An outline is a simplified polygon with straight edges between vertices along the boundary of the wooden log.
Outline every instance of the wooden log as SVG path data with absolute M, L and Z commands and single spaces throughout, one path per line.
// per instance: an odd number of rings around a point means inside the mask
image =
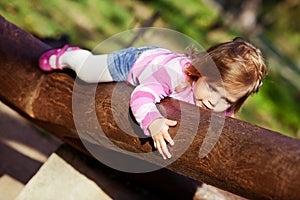
M 44 44 L 25 31 L 8 22 L 1 16 L 0 24 L 0 99 L 28 119 L 72 146 L 84 152 L 93 149 L 114 162 L 108 164 L 119 164 L 116 154 L 128 157 L 127 162 L 133 156 L 150 163 L 154 165 L 163 166 L 175 172 L 251 199 L 300 199 L 300 141 L 280 134 L 236 119 L 226 118 L 221 134 L 212 150 L 203 158 L 198 154 L 212 120 L 222 121 L 222 117 L 216 115 L 213 119 L 211 112 L 198 109 L 194 106 L 169 98 L 158 105 L 159 109 L 168 117 L 180 122 L 175 128 L 171 128 L 170 132 L 175 139 L 176 144 L 171 150 L 173 156 L 171 160 L 163 162 L 159 155 L 152 156 L 153 147 L 150 139 L 138 137 L 142 134 L 133 121 L 128 108 L 128 102 L 130 94 L 133 88 L 123 83 L 114 83 L 94 85 L 90 85 L 79 82 L 74 83 L 74 77 L 69 73 L 60 72 L 45 74 L 38 69 L 37 62 L 39 55 L 50 47 Z

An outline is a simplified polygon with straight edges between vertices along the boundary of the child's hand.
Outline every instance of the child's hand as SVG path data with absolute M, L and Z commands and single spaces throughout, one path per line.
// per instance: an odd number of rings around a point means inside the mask
M 175 126 L 177 123 L 177 121 L 175 121 L 167 119 L 156 119 L 149 127 L 152 137 L 154 144 L 154 146 L 159 152 L 163 157 L 164 159 L 169 158 L 171 158 L 171 155 L 169 151 L 167 146 L 166 141 L 171 145 L 173 146 L 174 144 L 174 142 L 170 135 L 168 131 L 170 125 L 171 126 Z M 155 130 L 160 129 L 157 131 L 153 131 L 153 129 Z

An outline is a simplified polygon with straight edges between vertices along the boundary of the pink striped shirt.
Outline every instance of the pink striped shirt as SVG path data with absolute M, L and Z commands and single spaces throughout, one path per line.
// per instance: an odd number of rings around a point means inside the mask
M 136 87 L 132 93 L 131 96 L 130 104 L 133 114 L 143 130 L 145 134 L 149 136 L 150 134 L 147 128 L 155 119 L 163 117 L 157 108 L 155 104 L 159 102 L 166 97 L 171 97 L 190 103 L 195 104 L 193 92 L 193 86 L 188 86 L 179 92 L 175 92 L 175 88 L 182 83 L 186 82 L 187 78 L 184 72 L 184 67 L 191 62 L 184 54 L 178 54 L 162 48 L 156 48 L 143 52 L 131 68 L 126 82 Z

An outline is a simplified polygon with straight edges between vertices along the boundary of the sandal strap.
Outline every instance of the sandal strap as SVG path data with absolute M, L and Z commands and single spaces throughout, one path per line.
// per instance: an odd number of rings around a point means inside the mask
M 62 70 L 61 66 L 60 68 L 59 60 L 60 56 L 66 52 L 66 51 L 79 50 L 82 48 L 76 46 L 72 47 L 67 44 L 63 46 L 56 55 L 56 61 L 55 65 L 56 63 L 56 68 Z
M 61 66 L 60 68 L 59 60 L 60 56 L 66 52 L 68 50 L 69 46 L 67 43 L 66 46 L 65 44 L 63 48 L 61 48 L 61 49 L 56 55 L 56 68 L 62 70 Z

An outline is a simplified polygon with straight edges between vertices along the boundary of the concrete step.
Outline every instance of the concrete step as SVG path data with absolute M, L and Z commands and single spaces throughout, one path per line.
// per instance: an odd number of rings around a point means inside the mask
M 81 153 L 66 145 L 62 145 L 55 153 L 51 154 L 48 159 L 26 185 L 16 200 L 51 200 L 55 199 L 72 200 L 90 200 L 123 199 L 137 200 L 141 199 L 145 200 L 160 199 L 157 194 L 153 194 L 142 186 L 131 181 L 123 178 L 114 170 L 109 169 L 94 159 Z
M 26 185 L 16 200 L 39 200 L 41 199 L 46 200 L 61 199 L 68 200 L 95 199 L 107 200 L 111 199 L 107 194 L 92 181 L 85 176 L 79 172 L 55 153 L 53 153 L 40 169 L 34 176 Z
M 22 183 L 10 176 L 6 174 L 4 174 L 4 175 L 0 177 L 0 195 L 1 193 L 0 199 L 3 200 L 14 200 L 19 194 L 19 193 L 23 190 L 24 186 Z

